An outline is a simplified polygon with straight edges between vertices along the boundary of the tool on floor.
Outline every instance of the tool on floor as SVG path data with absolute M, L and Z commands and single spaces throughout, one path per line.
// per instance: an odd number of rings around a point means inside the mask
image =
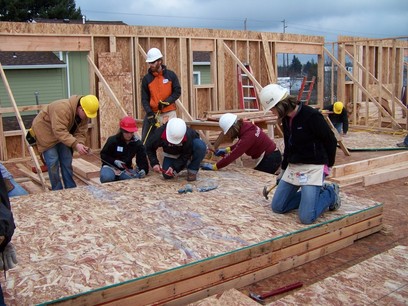
M 265 299 L 273 296 L 279 294 L 298 288 L 302 287 L 303 285 L 303 283 L 301 282 L 297 282 L 280 288 L 275 289 L 269 292 L 262 294 L 258 294 L 250 292 L 249 296 L 256 301 L 263 304 Z
M 263 197 L 264 195 L 265 199 L 268 199 L 268 194 L 278 185 L 276 184 L 274 185 L 268 189 L 267 186 L 264 186 L 263 193 Z
M 205 192 L 216 189 L 218 187 L 218 183 L 216 180 L 212 179 L 208 179 L 203 181 L 202 181 L 198 183 L 196 189 L 200 192 Z

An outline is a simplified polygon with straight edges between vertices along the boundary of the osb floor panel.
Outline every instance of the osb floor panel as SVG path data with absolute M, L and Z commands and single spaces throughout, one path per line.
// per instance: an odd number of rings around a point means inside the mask
M 142 180 L 134 180 L 96 186 L 82 186 L 74 189 L 29 195 L 13 199 L 12 205 L 17 227 L 13 240 L 18 252 L 19 265 L 7 273 L 7 278 L 3 284 L 7 305 L 29 305 L 52 300 L 155 273 L 277 237 L 307 227 L 299 223 L 296 212 L 285 215 L 273 214 L 270 208 L 271 193 L 267 201 L 261 193 L 265 184 L 271 185 L 276 177 L 249 169 L 235 166 L 217 172 L 200 171 L 198 184 L 213 179 L 220 185 L 216 190 L 205 192 L 194 191 L 186 194 L 178 194 L 177 190 L 186 184 L 184 175 L 173 181 L 166 181 L 154 173 Z M 342 193 L 342 208 L 338 211 L 324 214 L 317 222 L 325 222 L 378 204 L 374 201 Z
M 353 266 L 345 270 L 314 284 L 291 291 L 287 292 L 285 297 L 265 305 L 287 306 L 292 305 L 406 305 L 408 302 L 408 247 L 404 246 L 398 246 Z M 234 305 L 241 305 L 252 306 L 259 305 L 259 303 L 251 299 L 246 295 L 234 289 L 230 289 L 221 294 L 215 295 L 194 303 L 189 304 L 189 306 L 203 306 L 218 305 L 223 306 Z M 267 292 L 253 292 L 256 294 L 267 294 Z
M 321 281 L 312 285 L 303 288 L 278 300 L 266 305 L 376 305 L 408 305 L 408 247 L 404 246 L 398 246 L 383 253 L 375 256 Z
M 379 132 L 377 133 L 365 131 L 357 131 L 352 132 L 348 132 L 347 135 L 342 137 L 342 141 L 347 148 L 351 150 L 356 149 L 379 149 L 377 148 L 386 149 L 394 149 L 398 148 L 395 144 L 402 142 L 404 138 L 404 135 L 397 135 L 381 133 Z

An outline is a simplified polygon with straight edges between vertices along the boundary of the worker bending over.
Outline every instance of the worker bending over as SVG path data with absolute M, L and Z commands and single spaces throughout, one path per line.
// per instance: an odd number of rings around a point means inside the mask
M 155 172 L 162 173 L 165 179 L 170 179 L 174 177 L 185 168 L 187 168 L 187 181 L 196 181 L 200 165 L 206 154 L 207 147 L 203 140 L 201 140 L 198 133 L 194 130 L 186 126 L 186 124 L 181 118 L 171 118 L 168 122 L 157 129 L 148 139 L 146 145 L 146 150 L 151 166 Z M 156 152 L 160 146 L 163 150 L 163 161 L 161 167 Z
M 328 116 L 333 125 L 339 133 L 340 134 L 346 135 L 348 131 L 349 125 L 349 123 L 347 111 L 342 102 L 338 101 L 334 103 L 334 104 L 326 106 L 323 110 L 329 112 Z
M 73 150 L 76 150 L 79 154 L 84 155 L 89 153 L 89 148 L 85 144 L 87 135 L 89 118 L 96 118 L 99 106 L 99 102 L 96 96 L 92 95 L 81 96 L 79 95 L 74 95 L 67 99 L 63 99 L 55 101 L 47 105 L 33 120 L 32 129 L 34 133 L 39 153 L 43 155 L 47 167 L 52 189 L 55 190 L 77 187 L 73 177 L 73 170 L 72 166 L 73 156 Z M 60 178 L 60 169 L 62 177 L 63 185 Z
M 219 121 L 219 125 L 227 137 L 233 141 L 238 137 L 238 141 L 231 146 L 226 148 L 215 150 L 215 156 L 222 156 L 224 157 L 215 164 L 209 163 L 204 163 L 201 167 L 205 170 L 217 170 L 227 166 L 245 153 L 257 161 L 255 168 L 257 170 L 273 174 L 279 169 L 282 159 L 281 153 L 277 148 L 276 143 L 260 128 L 249 121 L 245 121 L 234 114 L 228 113 L 222 115 Z

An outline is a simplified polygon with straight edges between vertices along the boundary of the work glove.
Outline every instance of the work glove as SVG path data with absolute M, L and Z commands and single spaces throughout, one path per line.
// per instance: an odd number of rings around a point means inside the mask
M 3 269 L 6 271 L 15 267 L 18 262 L 17 259 L 16 255 L 16 251 L 13 244 L 12 243 L 8 243 L 3 252 L 3 254 L 0 254 L 0 270 L 4 270 Z M 3 263 L 3 259 L 4 257 L 4 261 Z
M 161 173 L 161 168 L 159 164 L 157 164 L 152 167 L 153 171 L 157 173 Z
M 201 164 L 201 169 L 206 170 L 217 170 L 217 168 L 216 164 L 208 163 L 205 163 Z
M 146 175 L 146 174 L 145 170 L 141 169 L 141 170 L 137 172 L 137 177 L 140 179 L 145 177 Z
M 158 108 L 161 112 L 161 110 L 166 107 L 171 103 L 165 101 L 161 101 L 160 99 L 158 106 Z
M 216 150 L 214 154 L 216 155 L 214 156 L 220 156 L 224 157 L 225 155 L 229 154 L 231 150 L 230 147 L 226 147 L 228 148 L 220 149 Z
M 177 175 L 177 172 L 172 169 L 174 168 L 170 167 L 169 167 L 164 174 L 168 176 L 169 176 L 173 177 Z
M 119 160 L 115 160 L 114 163 L 117 168 L 121 169 L 125 169 L 126 167 L 126 163 L 123 163 L 125 162 Z
M 154 125 L 156 124 L 156 120 L 155 115 L 153 112 L 149 112 L 151 113 L 148 113 L 147 118 L 149 125 L 153 126 Z
M 184 193 L 193 192 L 193 186 L 190 184 L 185 184 L 187 185 L 183 186 L 184 187 L 180 189 L 179 188 L 178 193 Z

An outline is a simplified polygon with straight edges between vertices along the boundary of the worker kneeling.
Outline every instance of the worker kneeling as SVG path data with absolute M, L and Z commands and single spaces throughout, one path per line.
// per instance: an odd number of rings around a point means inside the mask
M 219 120 L 219 124 L 226 138 L 235 141 L 238 137 L 238 141 L 229 147 L 219 149 L 215 151 L 215 156 L 220 156 L 224 157 L 215 164 L 209 163 L 205 163 L 200 166 L 204 170 L 218 170 L 225 167 L 240 157 L 245 154 L 258 161 L 254 169 L 260 171 L 273 174 L 279 169 L 282 159 L 281 153 L 277 148 L 276 143 L 260 128 L 251 122 L 249 121 L 245 121 L 234 114 L 230 113 L 223 114 Z
M 102 167 L 100 173 L 100 179 L 101 183 L 138 178 L 144 178 L 148 173 L 149 168 L 145 148 L 141 140 L 134 134 L 137 130 L 136 122 L 134 118 L 127 116 L 120 120 L 120 128 L 117 134 L 109 137 L 106 142 L 100 153 L 102 162 Z M 132 161 L 135 156 L 136 160 L 136 167 L 132 167 Z
M 197 174 L 201 163 L 205 156 L 207 148 L 205 143 L 200 138 L 198 133 L 194 130 L 186 126 L 186 124 L 181 118 L 172 118 L 165 124 L 155 130 L 153 135 L 148 138 L 146 145 L 146 152 L 153 170 L 158 173 L 162 173 L 165 179 L 170 179 L 176 176 L 182 170 L 187 167 L 187 181 L 195 181 L 197 178 Z M 156 152 L 160 146 L 163 150 L 163 164 L 161 167 Z

